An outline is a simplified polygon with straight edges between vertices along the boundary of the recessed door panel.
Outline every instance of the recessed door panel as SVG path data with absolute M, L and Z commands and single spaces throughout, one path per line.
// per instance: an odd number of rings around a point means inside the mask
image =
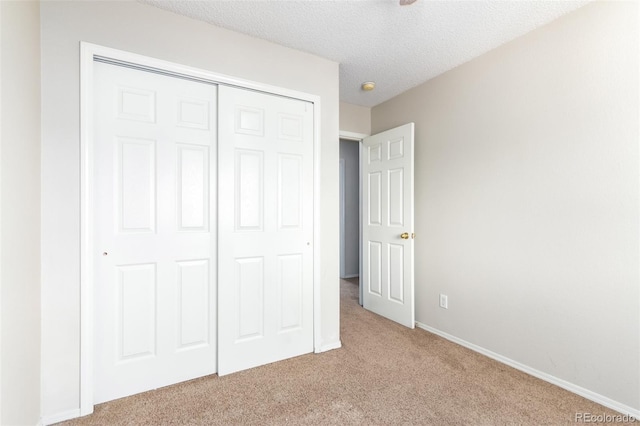
M 388 159 L 391 160 L 401 158 L 404 156 L 404 138 L 400 138 L 389 141 L 388 146 Z
M 125 233 L 135 232 L 140 233 L 146 233 L 155 232 L 156 223 L 156 157 L 155 140 L 122 137 L 117 139 L 118 152 L 117 157 L 118 179 L 118 191 L 119 231 Z
M 155 123 L 156 103 L 156 92 L 153 90 L 148 90 L 125 87 L 118 87 L 117 91 L 118 107 L 116 117 L 120 119 L 146 122 Z
M 366 281 L 368 285 L 368 292 L 373 295 L 382 296 L 382 278 L 381 274 L 382 258 L 382 243 L 374 241 L 368 241 L 369 272 Z
M 369 164 L 380 162 L 382 158 L 381 155 L 382 153 L 381 144 L 375 144 L 377 145 L 372 145 L 367 147 L 368 159 Z
M 211 314 L 211 308 L 208 303 L 211 289 L 210 283 L 209 260 L 177 261 L 178 273 L 178 332 L 179 350 L 185 350 L 209 343 L 210 327 L 209 319 Z
M 381 214 L 381 192 L 382 188 L 381 181 L 381 172 L 373 172 L 368 175 L 368 222 L 369 226 L 382 225 Z
M 390 300 L 402 303 L 404 302 L 404 246 L 400 244 L 388 244 L 388 253 L 387 257 L 388 261 L 388 278 L 387 280 L 389 288 L 388 294 Z
M 261 137 L 264 136 L 264 109 L 259 108 L 255 108 L 239 105 L 235 107 L 235 132 L 238 134 L 257 136 Z
M 280 154 L 278 164 L 278 218 L 279 228 L 284 229 L 295 229 L 301 227 L 302 207 L 302 189 L 303 185 L 302 178 L 302 156 L 298 155 Z
M 236 341 L 240 341 L 262 337 L 264 332 L 264 260 L 261 256 L 256 258 L 236 259 L 236 271 L 235 286 L 237 290 L 236 302 L 237 306 L 237 317 L 236 321 L 237 327 L 237 336 Z
M 393 169 L 388 171 L 388 215 L 389 221 L 388 226 L 393 227 L 400 227 L 404 226 L 404 189 L 403 185 L 404 181 L 404 169 L 400 168 L 401 169 Z
M 278 135 L 279 139 L 295 141 L 299 142 L 303 140 L 303 124 L 304 116 L 280 113 L 278 116 L 279 123 L 278 124 Z
M 178 221 L 180 229 L 186 231 L 207 231 L 209 226 L 209 173 L 209 148 L 205 146 L 182 144 L 177 144 L 178 158 L 177 184 L 178 192 Z
M 177 111 L 177 126 L 184 127 L 206 130 L 208 130 L 210 122 L 209 105 L 210 101 L 202 99 L 193 99 L 183 98 L 178 100 Z
M 302 302 L 303 282 L 303 258 L 302 254 L 278 255 L 278 271 L 280 311 L 280 332 L 285 332 L 300 328 L 302 325 L 302 312 L 303 306 Z
M 117 298 L 118 314 L 118 331 L 119 353 L 118 361 L 129 361 L 137 358 L 154 356 L 156 351 L 155 346 L 156 324 L 156 270 L 154 264 L 118 266 L 118 275 Z
M 236 229 L 240 231 L 257 231 L 262 230 L 263 224 L 263 202 L 264 198 L 263 191 L 264 180 L 263 171 L 263 153 L 260 151 L 238 150 L 236 153 L 235 166 L 235 176 L 234 180 L 236 189 L 235 203 L 236 221 Z

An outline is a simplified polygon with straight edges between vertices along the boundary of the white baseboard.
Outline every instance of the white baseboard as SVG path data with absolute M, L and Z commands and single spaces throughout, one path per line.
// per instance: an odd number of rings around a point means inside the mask
M 80 409 L 75 409 L 49 416 L 45 416 L 41 418 L 40 423 L 42 425 L 49 425 L 81 417 Z
M 540 379 L 550 383 L 621 413 L 627 415 L 640 419 L 640 410 L 631 407 L 589 390 L 577 385 L 525 365 L 484 348 L 419 322 L 416 322 L 416 326 L 446 339 L 467 348 Z
M 338 341 L 326 344 L 323 344 L 316 352 L 316 353 L 320 353 L 325 352 L 327 351 L 341 348 L 341 342 L 339 339 Z

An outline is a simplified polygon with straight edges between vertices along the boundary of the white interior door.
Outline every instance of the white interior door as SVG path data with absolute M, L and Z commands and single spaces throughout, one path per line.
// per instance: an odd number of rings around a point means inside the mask
M 414 166 L 413 162 L 414 146 L 414 124 L 410 123 L 363 139 L 363 148 L 361 154 L 362 197 L 362 255 L 362 268 L 363 304 L 364 308 L 411 328 L 415 327 L 414 286 Z
M 313 348 L 313 109 L 312 103 L 246 90 L 221 86 L 219 90 L 219 178 L 221 183 L 219 193 L 219 310 L 218 371 L 221 375 L 311 352 Z
M 112 65 L 95 62 L 94 108 L 93 221 L 95 289 L 94 404 L 216 372 L 216 172 L 216 86 Z

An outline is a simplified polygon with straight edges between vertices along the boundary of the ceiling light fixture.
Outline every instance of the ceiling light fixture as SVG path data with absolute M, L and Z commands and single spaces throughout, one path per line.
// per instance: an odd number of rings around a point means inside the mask
M 399 3 L 401 6 L 413 4 L 416 0 L 399 0 Z
M 362 83 L 361 88 L 364 91 L 370 91 L 374 90 L 375 86 L 375 82 L 370 81 Z

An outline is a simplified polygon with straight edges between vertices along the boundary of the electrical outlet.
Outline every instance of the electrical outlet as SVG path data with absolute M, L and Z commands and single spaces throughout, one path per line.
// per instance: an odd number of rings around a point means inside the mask
M 443 294 L 440 294 L 439 297 L 439 306 L 444 309 L 448 309 L 448 296 Z

